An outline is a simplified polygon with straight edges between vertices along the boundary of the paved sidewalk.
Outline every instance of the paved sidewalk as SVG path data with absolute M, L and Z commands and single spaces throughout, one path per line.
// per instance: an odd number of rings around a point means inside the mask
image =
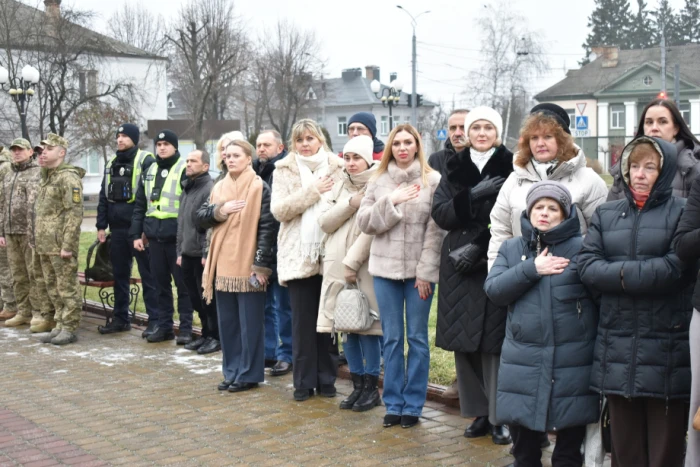
M 102 319 L 84 318 L 77 343 L 64 347 L 42 344 L 26 328 L 0 328 L 0 383 L 2 387 L 0 406 L 0 466 L 99 465 L 206 465 L 221 466 L 237 464 L 269 466 L 276 465 L 355 465 L 359 466 L 420 464 L 429 465 L 504 466 L 513 461 L 506 447 L 494 446 L 489 438 L 468 440 L 462 436 L 467 422 L 451 409 L 432 404 L 425 409 L 420 425 L 410 429 L 382 428 L 383 406 L 364 413 L 338 410 L 339 401 L 352 390 L 348 381 L 338 381 L 339 396 L 331 399 L 316 397 L 300 404 L 292 400 L 291 375 L 268 379 L 260 389 L 236 394 L 218 392 L 215 386 L 221 381 L 220 354 L 201 356 L 176 346 L 173 341 L 160 344 L 147 344 L 136 330 L 118 335 L 100 336 L 95 329 Z M 549 454 L 545 453 L 545 465 L 549 466 Z

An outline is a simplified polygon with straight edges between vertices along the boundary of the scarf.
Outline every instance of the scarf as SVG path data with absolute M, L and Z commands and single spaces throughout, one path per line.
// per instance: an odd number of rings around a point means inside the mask
M 482 170 L 496 150 L 495 146 L 491 148 L 485 152 L 480 152 L 476 150 L 473 146 L 470 150 L 470 154 L 472 162 L 474 163 L 480 172 L 482 172 Z
M 629 186 L 632 196 L 638 209 L 641 210 L 644 206 L 649 197 L 650 193 L 650 192 L 645 193 L 641 193 L 636 191 L 630 186 Z
M 530 160 L 534 168 L 539 176 L 541 180 L 547 180 L 549 177 L 554 171 L 557 165 L 557 159 L 551 161 L 545 162 L 538 162 L 534 157 Z
M 203 296 L 207 303 L 211 303 L 214 289 L 224 292 L 263 292 L 265 288 L 256 288 L 248 283 L 257 247 L 257 232 L 262 202 L 263 184 L 250 165 L 235 179 L 229 174 L 216 184 L 210 196 L 210 203 L 217 205 L 216 210 L 226 202 L 232 200 L 246 200 L 247 204 L 241 211 L 228 215 L 227 219 L 213 228 L 210 246 L 203 276 Z
M 323 238 L 323 233 L 317 220 L 323 212 L 325 204 L 324 201 L 326 195 L 322 193 L 321 198 L 318 202 L 306 209 L 302 215 L 301 224 L 301 252 L 302 258 L 310 263 L 317 263 L 321 254 L 321 245 Z M 318 179 L 328 174 L 328 156 L 324 150 L 320 149 L 315 155 L 306 157 L 299 154 L 295 154 L 296 161 L 300 174 L 302 186 L 304 190 L 316 183 Z

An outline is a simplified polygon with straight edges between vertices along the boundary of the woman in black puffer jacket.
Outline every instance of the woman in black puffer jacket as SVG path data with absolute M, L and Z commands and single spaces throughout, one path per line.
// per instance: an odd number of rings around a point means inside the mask
M 606 203 L 597 208 L 578 258 L 581 279 L 588 287 L 603 293 L 590 388 L 606 395 L 610 410 L 614 466 L 679 466 L 683 462 L 690 382 L 688 329 L 692 310 L 688 275 L 683 273 L 683 265 L 673 248 L 674 237 L 686 200 L 672 196 L 672 181 L 676 173 L 676 147 L 660 139 L 643 136 L 626 145 L 621 157 L 621 170 L 626 198 Z

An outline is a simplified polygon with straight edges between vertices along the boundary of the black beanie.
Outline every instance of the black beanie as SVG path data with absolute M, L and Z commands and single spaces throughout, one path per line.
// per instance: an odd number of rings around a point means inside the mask
M 120 125 L 116 133 L 116 138 L 120 134 L 124 134 L 130 138 L 135 146 L 137 146 L 139 142 L 140 136 L 140 132 L 139 127 L 135 125 L 130 123 L 125 123 Z
M 160 141 L 165 141 L 169 143 L 178 149 L 178 138 L 176 134 L 170 130 L 166 129 L 159 132 L 157 136 L 154 140 L 154 144 L 156 144 Z
M 348 127 L 353 123 L 357 122 L 367 127 L 371 134 L 372 138 L 375 138 L 377 130 L 376 123 L 376 119 L 374 115 L 368 112 L 360 112 L 351 116 L 348 122 Z
M 557 122 L 564 130 L 566 133 L 571 134 L 570 127 L 570 119 L 568 113 L 561 107 L 555 104 L 549 103 L 542 103 L 544 104 L 539 104 L 532 108 L 529 114 L 542 113 L 547 116 L 554 118 Z

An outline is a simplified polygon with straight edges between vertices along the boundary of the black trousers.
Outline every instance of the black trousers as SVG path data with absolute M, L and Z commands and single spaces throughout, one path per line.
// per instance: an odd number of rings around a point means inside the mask
M 206 338 L 210 337 L 219 340 L 219 330 L 216 305 L 216 293 L 208 305 L 203 297 L 202 276 L 204 268 L 202 264 L 202 258 L 189 256 L 183 254 L 181 257 L 181 268 L 183 277 L 193 309 L 198 312 L 202 326 L 202 337 Z
M 149 241 L 151 271 L 158 285 L 158 302 L 159 306 L 158 327 L 168 330 L 173 329 L 174 306 L 172 290 L 172 282 L 174 278 L 178 299 L 178 309 L 181 332 L 191 332 L 192 328 L 193 311 L 191 302 L 183 278 L 181 269 L 177 264 L 176 242 L 167 242 Z
M 130 321 L 129 311 L 130 291 L 129 281 L 132 271 L 133 261 L 135 257 L 141 279 L 141 286 L 145 307 L 150 321 L 158 319 L 158 295 L 156 283 L 151 273 L 149 259 L 149 248 L 144 251 L 138 251 L 133 248 L 133 241 L 129 240 L 128 229 L 111 229 L 110 258 L 113 268 L 114 282 L 114 318 L 120 322 L 125 323 Z
M 612 467 L 679 467 L 684 465 L 686 435 L 689 407 L 688 401 L 668 400 L 642 397 L 628 399 L 624 397 L 609 395 L 608 400 L 610 415 L 612 446 Z
M 557 431 L 556 441 L 554 451 L 551 459 L 553 467 L 581 467 L 583 463 L 583 457 L 581 453 L 581 449 L 585 436 L 586 430 L 585 426 L 570 427 Z M 514 444 L 513 451 L 516 467 L 542 467 L 541 458 L 542 453 L 540 445 L 543 432 L 535 431 L 519 425 L 509 425 Z
M 292 312 L 292 339 L 293 381 L 295 389 L 313 389 L 318 388 L 322 385 L 334 385 L 337 375 L 337 357 L 332 356 L 333 341 L 330 333 L 317 333 L 316 330 L 322 284 L 322 275 L 316 275 L 309 278 L 287 281 Z

